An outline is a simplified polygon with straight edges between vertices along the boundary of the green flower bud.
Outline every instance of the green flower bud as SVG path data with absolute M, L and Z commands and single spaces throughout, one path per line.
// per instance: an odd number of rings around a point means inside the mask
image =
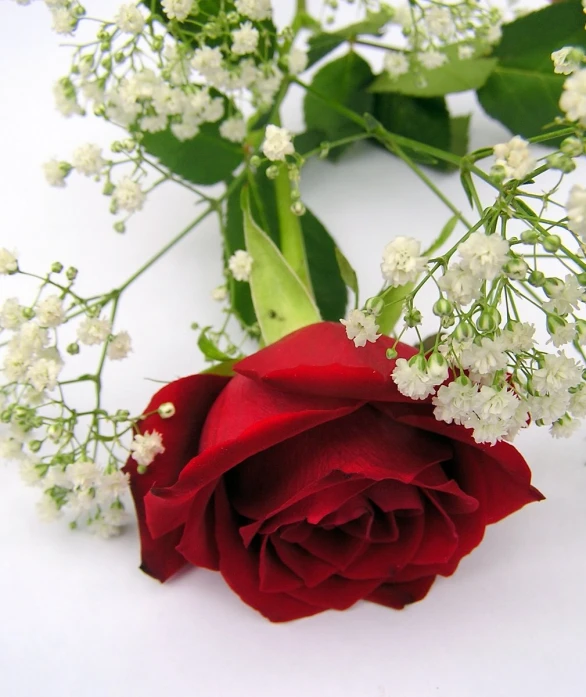
M 578 157 L 584 153 L 584 148 L 582 140 L 574 136 L 570 136 L 562 141 L 560 148 L 562 152 L 566 155 L 570 157 Z
M 542 271 L 534 270 L 529 274 L 528 281 L 532 286 L 537 287 L 541 287 L 545 284 L 546 280 L 545 274 Z
M 50 272 L 60 274 L 64 267 L 60 262 L 56 262 L 52 264 Z
M 440 324 L 443 329 L 445 329 L 449 328 L 454 325 L 456 321 L 455 317 L 453 315 L 449 316 L 443 316 L 441 319 Z
M 113 228 L 116 232 L 121 234 L 125 232 L 126 231 L 126 227 L 124 222 L 122 221 L 117 221 L 113 226 Z
M 558 170 L 566 174 L 572 172 L 576 168 L 576 164 L 571 158 L 566 155 L 562 153 L 554 153 L 546 158 L 547 163 L 551 169 Z
M 557 278 L 547 278 L 545 282 L 543 287 L 545 292 L 548 297 L 555 297 L 563 290 L 564 286 L 564 282 Z
M 453 313 L 453 306 L 451 302 L 447 299 L 442 297 L 437 300 L 433 307 L 433 312 L 436 316 L 443 317 L 451 316 Z
M 557 235 L 552 235 L 547 236 L 541 243 L 543 247 L 547 252 L 554 253 L 558 251 L 561 245 L 561 238 Z
M 258 155 L 254 155 L 250 158 L 249 162 L 250 166 L 254 168 L 258 168 L 261 163 L 261 159 Z
M 267 168 L 266 173 L 267 178 L 271 180 L 275 180 L 279 175 L 279 168 L 278 166 L 273 164 Z
M 26 307 L 22 309 L 22 314 L 25 319 L 30 320 L 34 318 L 36 313 L 35 313 L 34 309 L 29 307 Z
M 73 342 L 66 347 L 66 352 L 71 355 L 75 355 L 79 354 L 80 350 L 80 346 L 77 342 Z
M 36 453 L 41 449 L 43 444 L 42 441 L 38 440 L 32 440 L 28 443 L 28 447 L 31 452 Z
M 398 354 L 398 352 L 393 348 L 388 348 L 386 351 L 386 358 L 390 360 L 392 360 L 396 358 Z
M 172 402 L 166 402 L 161 404 L 158 409 L 158 413 L 161 418 L 166 419 L 170 418 L 175 415 L 176 411 L 175 406 Z
M 119 409 L 114 415 L 111 419 L 115 422 L 125 422 L 129 419 L 130 413 L 128 410 Z
M 578 281 L 582 286 L 586 286 L 586 272 L 582 272 L 584 273 L 580 273 L 577 277 Z
M 493 332 L 500 324 L 501 319 L 500 314 L 496 308 L 487 308 L 481 312 L 476 322 L 478 329 L 484 332 Z
M 409 327 L 412 328 L 416 327 L 420 325 L 422 321 L 422 315 L 420 311 L 416 309 L 412 309 L 407 311 L 404 317 L 405 324 Z
M 540 236 L 538 232 L 534 230 L 526 230 L 521 233 L 521 239 L 524 243 L 534 245 L 538 243 Z
M 71 281 L 71 282 L 75 280 L 77 276 L 78 272 L 78 270 L 74 267 L 69 267 L 66 271 L 66 276 L 67 280 Z
M 471 324 L 467 321 L 463 319 L 458 325 L 454 331 L 452 336 L 458 341 L 462 341 L 472 339 L 475 335 L 474 329 Z
M 295 216 L 303 216 L 306 212 L 306 208 L 304 204 L 300 201 L 295 201 L 291 206 L 291 210 Z
M 384 308 L 384 299 L 378 296 L 375 296 L 368 299 L 365 304 L 365 309 L 369 312 L 376 316 L 380 314 Z
M 518 258 L 509 260 L 505 265 L 504 270 L 505 274 L 512 280 L 523 280 L 526 276 L 529 268 L 526 262 L 523 259 Z

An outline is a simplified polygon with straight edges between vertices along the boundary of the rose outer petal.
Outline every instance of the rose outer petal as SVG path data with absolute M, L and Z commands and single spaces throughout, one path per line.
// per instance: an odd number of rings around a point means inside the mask
M 165 452 L 157 456 L 144 474 L 138 474 L 137 465 L 133 458 L 129 458 L 124 469 L 130 476 L 130 485 L 137 516 L 141 547 L 141 570 L 163 582 L 175 573 L 187 562 L 175 549 L 181 537 L 181 530 L 175 530 L 155 540 L 146 525 L 145 497 L 153 487 L 164 487 L 175 483 L 182 469 L 197 451 L 202 426 L 213 403 L 230 378 L 212 375 L 196 375 L 180 379 L 169 384 L 156 393 L 144 413 L 155 412 L 139 423 L 140 433 L 156 431 L 162 434 Z M 169 401 L 175 405 L 175 415 L 163 420 L 156 412 L 159 406 Z
M 412 401 L 400 394 L 391 378 L 394 362 L 387 359 L 386 352 L 388 348 L 396 348 L 399 357 L 410 358 L 418 351 L 383 335 L 374 343 L 369 343 L 358 349 L 347 337 L 344 327 L 338 323 L 323 322 L 302 328 L 239 362 L 233 367 L 237 373 L 286 391 L 308 395 L 319 395 L 374 400 Z

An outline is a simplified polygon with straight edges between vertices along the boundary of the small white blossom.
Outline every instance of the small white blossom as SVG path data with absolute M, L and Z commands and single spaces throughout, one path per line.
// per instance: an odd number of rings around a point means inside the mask
M 5 248 L 0 248 L 0 274 L 11 274 L 15 273 L 18 269 L 18 261 L 16 255 Z
M 154 460 L 156 456 L 165 452 L 165 449 L 162 443 L 162 435 L 155 430 L 144 434 L 136 434 L 130 446 L 130 450 L 133 458 L 140 467 L 148 467 Z
M 429 70 L 437 69 L 448 62 L 447 56 L 439 51 L 432 49 L 427 51 L 418 53 L 417 58 L 423 67 Z
M 264 154 L 270 161 L 284 161 L 287 155 L 292 155 L 295 151 L 292 141 L 291 133 L 287 129 L 271 124 L 266 127 L 264 143 L 263 141 L 262 149 Z
M 255 21 L 262 21 L 271 18 L 272 13 L 271 0 L 235 0 L 236 10 L 241 14 Z
M 581 384 L 581 379 L 582 367 L 573 359 L 567 357 L 562 350 L 556 355 L 545 355 L 543 361 L 543 366 L 533 372 L 533 387 L 542 395 L 552 394 L 560 390 L 564 391 Z
M 55 32 L 59 34 L 71 34 L 77 23 L 77 17 L 67 7 L 58 7 L 51 10 L 52 23 L 52 27 Z
M 126 358 L 132 350 L 132 342 L 129 333 L 125 331 L 122 331 L 113 336 L 108 345 L 107 350 L 107 357 L 111 360 L 122 360 Z
M 44 358 L 40 358 L 33 363 L 28 369 L 27 374 L 27 378 L 30 383 L 37 392 L 42 392 L 46 390 L 51 391 L 56 387 L 59 374 L 61 370 L 61 365 L 56 361 Z
M 580 284 L 575 275 L 569 274 L 565 278 L 563 284 L 559 284 L 555 285 L 550 288 L 550 299 L 543 304 L 545 310 L 551 312 L 555 312 L 561 315 L 566 315 L 572 311 L 580 309 L 580 303 L 586 302 L 586 290 Z
M 220 126 L 219 130 L 222 137 L 232 142 L 239 143 L 243 142 L 247 133 L 247 125 L 245 120 L 240 117 L 232 117 L 223 121 Z
M 580 428 L 581 424 L 579 420 L 571 418 L 569 415 L 565 415 L 550 427 L 550 434 L 555 438 L 569 438 Z
M 257 48 L 259 39 L 259 33 L 257 29 L 253 27 L 252 23 L 248 21 L 241 24 L 239 28 L 231 32 L 232 40 L 232 44 L 231 49 L 233 54 L 238 55 L 246 55 L 255 52 Z
M 586 126 L 586 69 L 582 69 L 569 77 L 565 82 L 563 86 L 564 91 L 561 96 L 559 105 L 561 110 L 566 113 L 569 120 L 574 121 L 578 121 L 580 125 Z
M 73 487 L 86 490 L 93 488 L 100 477 L 100 471 L 93 461 L 79 460 L 67 466 L 66 473 Z
M 489 27 L 486 33 L 486 39 L 489 44 L 493 45 L 497 43 L 501 40 L 502 36 L 502 29 L 500 23 L 496 23 Z
M 425 269 L 427 262 L 427 258 L 420 255 L 421 249 L 421 245 L 419 241 L 409 237 L 399 236 L 386 245 L 383 252 L 383 260 L 381 264 L 381 271 L 384 278 L 391 286 L 402 286 L 409 282 L 415 281 L 421 272 Z
M 341 319 L 340 322 L 345 326 L 348 339 L 352 340 L 356 347 L 364 347 L 367 342 L 374 343 L 381 335 L 377 333 L 378 328 L 375 318 L 372 314 L 367 314 L 360 310 L 355 309 L 350 312 L 348 319 Z
M 580 236 L 586 243 L 586 187 L 576 184 L 571 188 L 569 197 L 566 206 L 569 221 L 568 226 L 570 230 Z
M 384 69 L 392 78 L 396 78 L 409 72 L 409 62 L 405 54 L 398 51 L 389 51 L 385 54 L 384 61 Z
M 529 147 L 529 143 L 519 136 L 514 136 L 509 142 L 495 145 L 493 149 L 494 155 L 496 160 L 495 165 L 504 169 L 505 180 L 526 178 L 528 174 L 534 170 L 536 166 L 536 161 L 532 156 Z
M 75 92 L 71 86 L 66 88 L 63 81 L 59 80 L 53 87 L 53 94 L 56 107 L 61 114 L 66 117 L 69 117 L 75 114 L 82 114 L 83 111 L 77 102 Z
M 292 48 L 286 59 L 288 70 L 291 75 L 297 75 L 303 72 L 307 68 L 308 62 L 308 56 L 305 50 L 298 48 Z
M 458 48 L 458 56 L 459 60 L 466 60 L 471 59 L 474 55 L 474 47 L 470 45 L 460 45 Z
M 449 300 L 454 303 L 464 306 L 469 304 L 480 295 L 482 280 L 461 264 L 457 263 L 451 266 L 438 281 L 439 286 Z
M 582 384 L 581 388 L 570 397 L 569 410 L 573 416 L 580 417 L 586 417 L 586 389 Z
M 62 188 L 65 186 L 65 179 L 69 173 L 70 169 L 67 163 L 61 162 L 54 158 L 43 164 L 42 167 L 43 173 L 48 184 L 53 187 Z
M 487 235 L 481 232 L 474 232 L 457 248 L 462 260 L 461 266 L 469 270 L 475 275 L 484 280 L 492 280 L 501 273 L 502 269 L 508 258 L 509 243 L 497 234 Z
M 88 527 L 89 531 L 103 539 L 110 539 L 119 535 L 120 535 L 121 531 L 120 525 L 111 523 L 108 519 L 101 515 L 90 522 Z
M 108 508 L 103 509 L 101 513 L 101 517 L 106 524 L 119 528 L 125 524 L 128 520 L 128 515 L 122 507 L 118 505 L 113 505 Z
M 42 498 L 37 504 L 37 513 L 42 522 L 53 522 L 61 516 L 61 510 L 53 498 L 48 494 L 43 494 Z
M 114 18 L 114 22 L 121 31 L 133 34 L 140 34 L 145 26 L 145 19 L 136 5 L 132 4 L 124 4 L 119 9 Z
M 56 327 L 63 323 L 65 316 L 62 301 L 58 295 L 51 295 L 37 303 L 35 310 L 36 310 L 36 319 L 41 327 Z
M 162 8 L 169 19 L 175 19 L 180 22 L 184 21 L 189 15 L 195 3 L 195 0 L 162 0 Z
M 554 65 L 554 71 L 556 74 L 569 75 L 580 69 L 584 57 L 584 53 L 581 49 L 573 47 L 564 47 L 554 52 L 550 55 Z
M 211 295 L 213 300 L 218 302 L 222 302 L 226 300 L 228 296 L 228 292 L 226 286 L 219 286 L 213 290 Z
M 12 460 L 17 461 L 21 460 L 23 456 L 22 447 L 22 442 L 17 438 L 6 436 L 2 436 L 0 439 L 0 459 Z
M 19 464 L 19 473 L 22 480 L 27 486 L 37 486 L 43 482 L 42 470 L 38 467 L 38 463 L 34 460 L 29 458 L 24 458 Z
M 67 472 L 59 465 L 54 465 L 49 467 L 42 481 L 45 490 L 55 487 L 66 489 L 71 489 L 72 486 L 70 478 Z
M 396 385 L 400 393 L 415 400 L 424 399 L 435 392 L 435 386 L 432 382 L 426 370 L 421 367 L 417 361 L 411 363 L 405 359 L 399 357 L 392 372 L 392 378 Z
M 434 408 L 434 415 L 437 420 L 443 421 L 449 424 L 453 422 L 460 425 L 465 423 L 469 417 L 478 391 L 478 386 L 469 382 L 464 384 L 460 380 L 451 382 L 447 385 L 442 385 L 433 399 Z
M 554 347 L 558 348 L 574 341 L 576 337 L 576 328 L 575 324 L 569 323 L 556 325 L 550 333 L 550 339 L 547 343 L 553 343 Z
M 25 320 L 22 313 L 24 308 L 19 303 L 17 298 L 10 298 L 5 301 L 0 310 L 0 326 L 2 329 L 13 330 L 17 329 L 22 325 Z
M 479 375 L 490 375 L 499 370 L 506 369 L 508 362 L 508 357 L 505 351 L 505 344 L 501 337 L 491 339 L 487 337 L 483 337 L 479 344 L 473 344 L 461 352 L 460 360 L 463 368 L 471 370 Z
M 245 282 L 249 281 L 251 270 L 252 270 L 253 260 L 252 256 L 246 250 L 238 250 L 228 259 L 228 268 L 235 280 Z
M 503 345 L 503 349 L 514 352 L 528 352 L 534 348 L 534 338 L 535 328 L 532 324 L 519 322 L 515 322 L 510 329 L 505 330 L 502 334 Z
M 221 50 L 217 47 L 212 48 L 208 46 L 204 46 L 195 50 L 191 63 L 192 68 L 198 71 L 205 79 L 213 79 L 223 68 L 223 56 Z
M 103 507 L 110 506 L 113 502 L 122 498 L 128 490 L 129 482 L 129 475 L 118 470 L 114 470 L 116 471 L 101 473 L 97 476 L 95 484 L 95 495 L 97 503 Z
M 142 209 L 145 198 L 145 195 L 138 183 L 134 181 L 129 177 L 123 177 L 113 191 L 112 198 L 117 207 L 128 212 L 135 212 Z
M 568 391 L 561 390 L 546 396 L 530 396 L 528 402 L 529 411 L 532 418 L 537 421 L 541 421 L 546 425 L 550 425 L 562 417 L 568 410 L 570 403 L 570 395 Z
M 108 320 L 100 318 L 91 318 L 87 317 L 79 324 L 77 331 L 77 338 L 81 343 L 89 346 L 101 344 L 107 340 L 111 332 L 111 324 Z
M 79 147 L 74 150 L 71 162 L 76 171 L 87 176 L 98 175 L 101 171 L 105 163 L 103 158 L 101 149 L 96 145 L 88 143 Z
M 445 7 L 432 6 L 425 14 L 425 22 L 430 35 L 443 39 L 448 39 L 454 34 L 454 24 L 452 19 L 452 15 L 449 9 Z

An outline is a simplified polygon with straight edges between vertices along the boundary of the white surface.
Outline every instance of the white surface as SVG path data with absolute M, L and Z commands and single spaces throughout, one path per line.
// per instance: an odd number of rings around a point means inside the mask
M 189 695 L 195 697 L 561 697 L 581 694 L 586 640 L 586 480 L 584 430 L 571 441 L 553 441 L 544 430 L 532 429 L 518 443 L 534 470 L 534 483 L 548 496 L 545 502 L 532 505 L 487 532 L 486 539 L 451 579 L 439 579 L 426 600 L 398 613 L 366 602 L 345 613 L 330 612 L 290 624 L 273 626 L 239 600 L 216 573 L 195 569 L 162 586 L 139 571 L 136 529 L 108 542 L 38 522 L 34 508 L 37 493 L 24 487 L 13 467 L 0 464 L 0 693 L 7 697 L 148 697 Z M 55 259 L 80 267 L 80 284 L 100 290 L 112 288 L 194 216 L 190 198 L 171 186 L 156 195 L 122 238 L 111 231 L 111 217 L 97 185 L 74 176 L 65 192 L 46 187 L 38 165 L 52 155 L 67 156 L 75 145 L 89 140 L 108 144 L 110 132 L 102 124 L 82 119 L 64 120 L 52 109 L 51 83 L 67 66 L 67 50 L 57 50 L 44 7 L 21 8 L 5 0 L 0 3 L 0 92 L 2 99 L 0 190 L 2 245 L 18 247 L 24 267 L 42 269 Z M 221 279 L 218 237 L 211 223 L 186 240 L 126 295 L 119 327 L 130 330 L 136 349 L 131 361 L 109 368 L 110 402 L 139 411 L 156 387 L 144 377 L 166 379 L 200 369 L 190 320 L 207 321 L 217 316 L 208 293 Z M 390 235 L 402 232 L 430 239 L 449 216 L 400 164 L 382 153 L 356 149 L 337 168 L 322 162 L 309 169 L 304 180 L 305 199 L 340 241 L 360 274 L 365 295 L 376 290 L 379 251 Z M 478 115 L 474 119 L 475 147 L 505 136 L 499 126 Z M 442 177 L 439 182 L 455 195 L 459 187 L 455 177 Z M 12 294 L 11 279 L 1 279 L 0 295 Z M 471 102 L 464 97 L 455 101 L 462 110 Z M 116 2 L 100 0 L 105 12 Z

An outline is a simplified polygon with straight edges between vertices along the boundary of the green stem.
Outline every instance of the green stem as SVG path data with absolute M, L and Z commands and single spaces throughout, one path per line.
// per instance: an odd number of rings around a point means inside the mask
M 292 212 L 293 201 L 291 194 L 291 186 L 286 165 L 281 165 L 279 169 L 279 176 L 274 180 L 280 233 L 280 245 L 283 255 L 308 291 L 313 294 L 303 234 L 299 216 Z

